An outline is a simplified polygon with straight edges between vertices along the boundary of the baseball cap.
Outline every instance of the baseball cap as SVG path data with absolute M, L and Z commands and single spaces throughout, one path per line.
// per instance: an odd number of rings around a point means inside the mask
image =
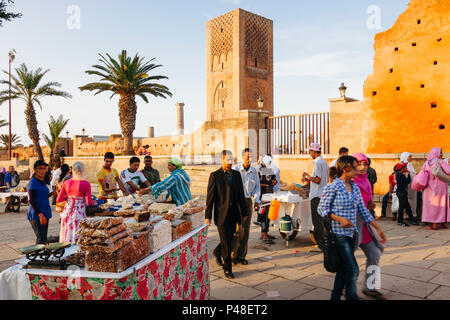
M 311 143 L 311 145 L 307 149 L 308 153 L 310 150 L 321 152 L 321 145 L 318 143 Z
M 34 164 L 34 169 L 38 168 L 40 166 L 48 166 L 48 164 L 43 160 L 37 160 Z
M 407 163 L 398 163 L 396 166 L 396 170 L 400 170 L 405 167 L 407 167 Z

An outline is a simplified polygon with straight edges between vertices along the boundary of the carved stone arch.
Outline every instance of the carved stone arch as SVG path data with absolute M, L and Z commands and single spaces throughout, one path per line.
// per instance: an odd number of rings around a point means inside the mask
M 228 89 L 225 81 L 221 80 L 217 85 L 214 91 L 213 110 L 215 111 L 219 111 L 223 109 L 225 109 L 225 107 L 228 103 Z
M 257 101 L 260 97 L 264 99 L 264 92 L 261 88 L 257 87 L 253 87 L 252 89 L 248 91 L 247 98 L 247 100 L 249 104 L 247 107 L 249 109 L 258 109 L 258 103 Z

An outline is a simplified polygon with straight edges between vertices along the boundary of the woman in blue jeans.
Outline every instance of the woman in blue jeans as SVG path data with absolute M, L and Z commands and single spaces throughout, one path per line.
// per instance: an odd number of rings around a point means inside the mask
M 386 240 L 385 235 L 368 210 L 365 205 L 359 188 L 353 180 L 358 173 L 357 168 L 357 159 L 351 156 L 341 156 L 337 162 L 336 166 L 338 177 L 329 185 L 325 189 L 318 208 L 319 213 L 323 218 L 330 214 L 332 221 L 332 231 L 336 240 L 336 244 L 339 258 L 339 264 L 331 296 L 331 300 L 340 300 L 344 288 L 347 300 L 357 300 L 356 282 L 359 274 L 359 270 L 354 253 L 357 247 L 357 238 L 358 234 L 357 223 L 357 214 L 359 214 L 362 220 L 374 227 L 380 238 L 383 244 Z

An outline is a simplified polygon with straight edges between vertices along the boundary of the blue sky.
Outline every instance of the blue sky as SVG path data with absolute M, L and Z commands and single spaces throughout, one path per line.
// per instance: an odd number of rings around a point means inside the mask
M 162 81 L 172 90 L 173 98 L 163 99 L 150 98 L 150 103 L 146 104 L 138 98 L 138 114 L 134 136 L 147 136 L 147 126 L 155 126 L 155 136 L 174 134 L 176 127 L 176 102 L 185 102 L 185 126 L 187 132 L 192 132 L 204 122 L 206 117 L 206 21 L 239 7 L 274 20 L 274 94 L 276 115 L 328 111 L 328 98 L 338 96 L 338 86 L 345 81 L 348 96 L 362 100 L 363 82 L 373 69 L 373 40 L 376 33 L 388 30 L 407 7 L 409 0 L 344 0 L 340 1 L 322 0 L 315 1 L 297 0 L 170 0 L 166 1 L 142 0 L 16 0 L 11 10 L 23 13 L 23 18 L 5 23 L 0 32 L 0 70 L 8 70 L 8 53 L 11 48 L 16 48 L 17 57 L 13 67 L 25 62 L 29 68 L 51 69 L 44 80 L 61 82 L 62 89 L 72 94 L 73 99 L 43 98 L 43 111 L 37 109 L 40 133 L 48 133 L 47 122 L 51 114 L 56 117 L 61 114 L 70 119 L 67 129 L 71 135 L 80 134 L 83 127 L 88 135 L 106 135 L 120 132 L 117 98 L 109 99 L 110 95 L 105 93 L 95 96 L 89 92 L 80 92 L 77 87 L 98 79 L 83 72 L 98 62 L 98 53 L 109 53 L 115 56 L 124 48 L 132 55 L 137 52 L 148 59 L 155 57 L 155 62 L 164 65 L 157 72 L 168 76 L 169 80 Z M 17 133 L 26 145 L 31 144 L 25 124 L 24 105 L 18 101 L 13 103 L 13 133 Z M 80 8 L 80 29 L 69 29 L 66 24 L 73 14 L 67 11 L 72 4 Z M 370 5 L 380 9 L 380 29 L 368 28 L 367 23 L 373 12 L 367 12 Z M 8 119 L 8 104 L 4 103 L 0 108 L 0 119 Z M 0 133 L 7 133 L 8 128 L 2 128 Z

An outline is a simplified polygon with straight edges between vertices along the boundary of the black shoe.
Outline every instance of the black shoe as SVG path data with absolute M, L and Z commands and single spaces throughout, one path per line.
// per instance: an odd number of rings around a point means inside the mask
M 259 226 L 262 224 L 260 222 L 255 221 L 252 223 Z
M 411 223 L 409 224 L 416 226 L 420 225 L 419 224 L 417 221 L 413 220 L 409 222 Z
M 217 256 L 213 253 L 214 256 L 216 260 L 216 264 L 221 267 L 223 266 L 223 263 L 221 258 Z
M 240 260 L 238 259 L 232 259 L 233 266 L 234 265 L 236 265 L 240 263 Z
M 248 265 L 248 261 L 245 259 L 240 259 L 240 263 L 243 265 Z
M 232 271 L 224 271 L 225 277 L 230 279 L 234 279 L 234 275 L 233 275 Z
M 404 222 L 402 223 L 401 224 L 399 221 L 398 226 L 405 227 L 409 227 L 410 225 Z

